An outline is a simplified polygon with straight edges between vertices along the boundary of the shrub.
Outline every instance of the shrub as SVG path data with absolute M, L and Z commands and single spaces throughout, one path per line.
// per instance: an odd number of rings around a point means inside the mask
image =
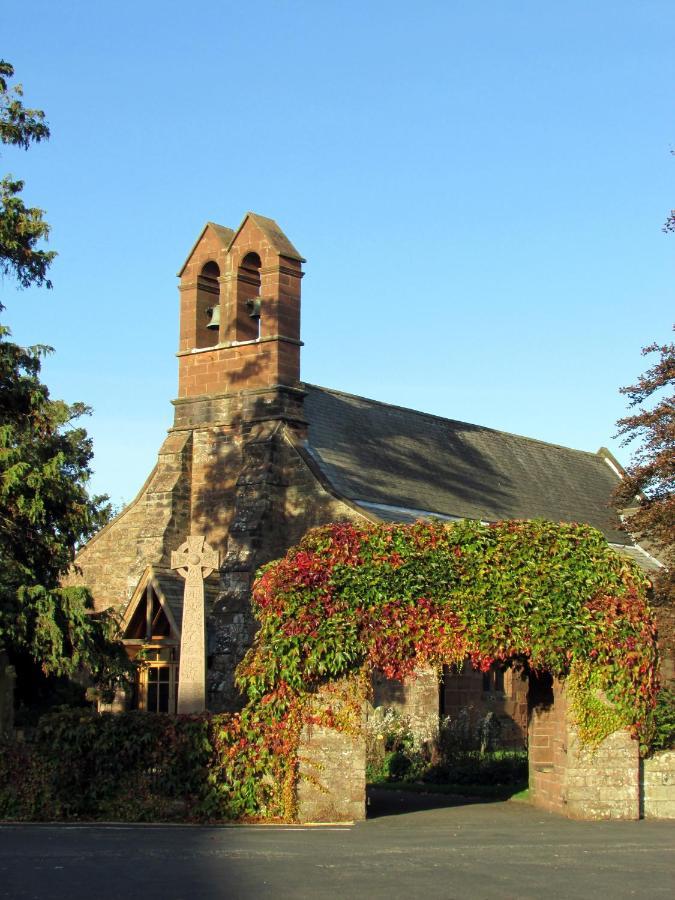
M 655 739 L 651 748 L 656 751 L 674 749 L 675 745 L 675 690 L 668 688 L 662 688 L 658 695 L 655 710 Z

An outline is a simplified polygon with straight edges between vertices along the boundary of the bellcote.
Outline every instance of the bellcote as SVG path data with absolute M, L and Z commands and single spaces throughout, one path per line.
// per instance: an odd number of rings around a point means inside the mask
M 210 222 L 206 224 L 180 271 L 179 399 L 282 385 L 296 386 L 300 375 L 300 287 L 303 259 L 274 220 L 249 212 L 236 231 Z

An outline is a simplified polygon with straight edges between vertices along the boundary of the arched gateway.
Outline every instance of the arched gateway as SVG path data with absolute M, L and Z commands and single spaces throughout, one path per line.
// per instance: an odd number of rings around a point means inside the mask
M 249 696 L 249 711 L 266 709 L 267 721 L 257 720 L 259 728 L 284 731 L 286 757 L 274 763 L 276 783 L 290 785 L 298 772 L 296 816 L 305 820 L 361 818 L 365 810 L 363 704 L 373 670 L 403 681 L 419 672 L 469 660 L 485 672 L 497 661 L 518 665 L 530 678 L 530 782 L 534 803 L 575 816 L 638 818 L 638 748 L 649 739 L 656 686 L 654 633 L 645 597 L 645 579 L 638 568 L 609 549 L 601 534 L 586 526 L 555 524 L 541 521 L 486 524 L 469 521 L 453 524 L 427 523 L 370 526 L 336 525 L 314 530 L 298 546 L 262 571 L 252 592 L 261 630 L 239 670 L 239 683 Z

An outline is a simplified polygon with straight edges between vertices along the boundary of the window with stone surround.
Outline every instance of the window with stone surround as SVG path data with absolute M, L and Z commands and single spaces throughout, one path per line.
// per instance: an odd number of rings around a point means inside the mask
M 177 649 L 170 647 L 144 648 L 143 658 L 139 665 L 136 690 L 136 708 L 157 713 L 176 713 L 178 675 Z
M 127 617 L 122 639 L 128 654 L 137 664 L 136 680 L 131 706 L 138 709 L 161 713 L 176 713 L 179 649 L 180 641 L 152 579 L 148 579 Z
M 487 693 L 504 693 L 505 689 L 504 668 L 498 664 L 493 664 L 489 671 L 483 673 L 482 683 L 483 691 Z

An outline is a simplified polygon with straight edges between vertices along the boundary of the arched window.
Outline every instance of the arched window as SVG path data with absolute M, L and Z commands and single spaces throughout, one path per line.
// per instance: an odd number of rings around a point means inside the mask
M 261 288 L 261 260 L 257 253 L 251 252 L 244 256 L 238 271 L 238 289 L 236 331 L 236 340 L 241 341 L 258 339 L 260 335 L 261 302 L 260 298 Z
M 197 291 L 197 347 L 206 347 L 218 344 L 219 340 L 220 308 L 220 287 L 219 282 L 220 270 L 216 262 L 210 261 L 204 265 L 198 278 Z

